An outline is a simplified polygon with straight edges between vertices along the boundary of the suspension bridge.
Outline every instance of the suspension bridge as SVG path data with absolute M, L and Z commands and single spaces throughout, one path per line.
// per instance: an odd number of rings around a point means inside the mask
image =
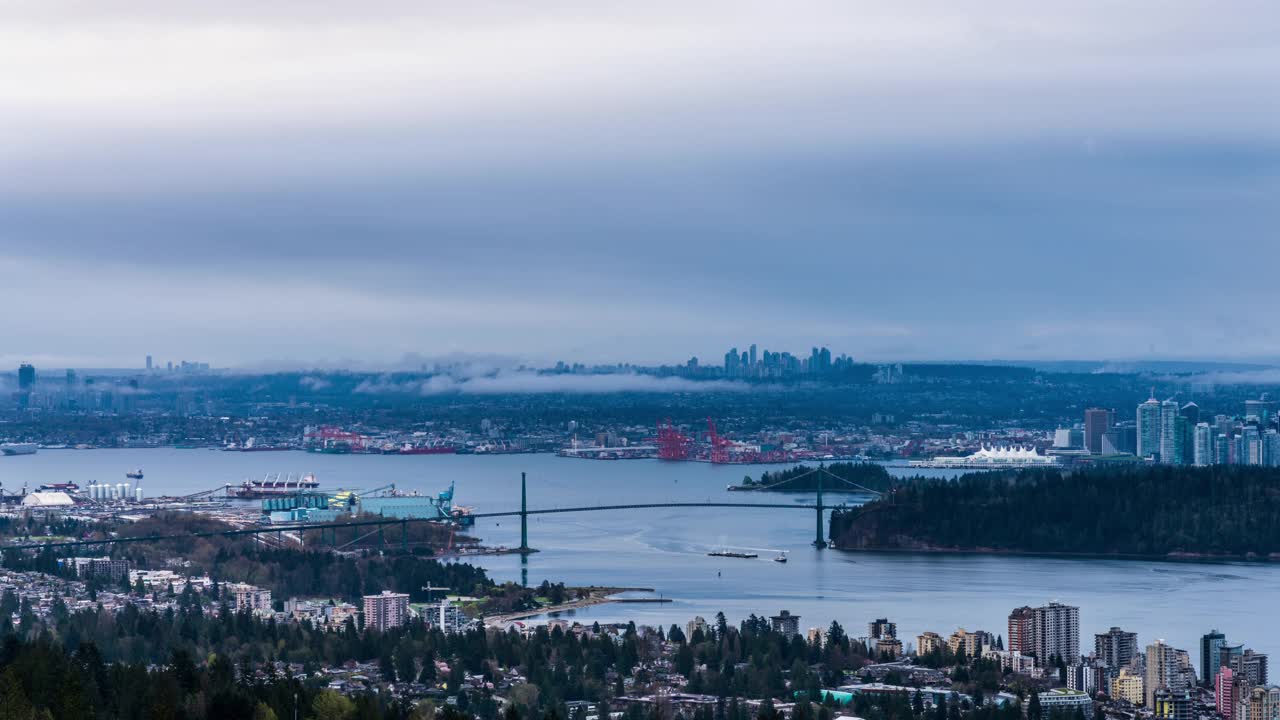
M 521 501 L 519 510 L 472 513 L 469 517 L 477 520 L 519 517 L 521 522 L 520 545 L 515 551 L 523 555 L 537 551 L 529 545 L 528 522 L 530 516 L 645 509 L 719 508 L 726 509 L 787 509 L 815 511 L 815 547 L 824 548 L 828 545 L 824 537 L 824 512 L 834 507 L 824 503 L 824 480 L 831 479 L 869 495 L 879 496 L 883 493 L 839 477 L 821 466 L 799 476 L 752 488 L 753 491 L 766 491 L 783 484 L 796 482 L 816 473 L 815 502 L 811 504 L 785 503 L 707 501 L 703 502 L 649 502 L 529 509 L 526 475 L 521 472 Z M 383 539 L 381 530 L 389 526 L 400 526 L 402 543 L 408 547 L 408 525 L 422 523 L 440 523 L 436 518 L 390 518 L 381 517 L 334 522 L 275 524 L 223 530 L 116 537 L 98 539 L 16 544 L 0 548 L 4 550 L 68 551 L 81 548 L 211 538 L 259 537 L 275 535 L 279 545 L 284 545 L 283 535 L 297 533 L 300 541 L 306 531 L 319 530 L 323 542 L 327 530 L 331 546 L 337 547 L 337 530 L 342 529 L 372 528 Z

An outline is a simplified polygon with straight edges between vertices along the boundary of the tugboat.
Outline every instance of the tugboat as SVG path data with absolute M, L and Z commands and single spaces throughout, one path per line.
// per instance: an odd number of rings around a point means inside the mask
M 784 551 L 774 558 L 773 558 L 775 562 L 782 563 L 786 563 L 788 560 L 786 555 Z
M 139 480 L 143 479 L 143 471 L 139 469 L 131 472 L 125 472 L 126 479 Z

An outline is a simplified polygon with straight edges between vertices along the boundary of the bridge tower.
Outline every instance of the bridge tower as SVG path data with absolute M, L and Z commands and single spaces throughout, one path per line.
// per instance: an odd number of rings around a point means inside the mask
M 817 483 L 816 506 L 816 518 L 814 547 L 819 549 L 828 547 L 824 538 L 823 521 L 824 517 L 823 494 L 823 477 L 826 471 L 820 468 L 817 473 L 818 485 Z
M 521 542 L 519 551 L 522 556 L 531 553 L 528 543 L 527 522 L 528 513 L 527 507 L 526 474 L 522 471 L 521 476 L 521 509 L 520 513 L 521 529 Z

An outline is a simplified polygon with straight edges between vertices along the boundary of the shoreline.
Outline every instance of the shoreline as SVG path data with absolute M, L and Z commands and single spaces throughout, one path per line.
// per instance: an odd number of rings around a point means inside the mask
M 584 455 L 579 456 L 561 455 L 562 448 L 472 452 L 434 453 L 368 452 L 331 453 L 313 450 L 303 447 L 274 447 L 251 450 L 228 448 L 218 445 L 171 445 L 119 446 L 46 446 L 38 444 L 38 452 L 29 455 L 36 455 L 43 452 L 54 453 L 65 451 L 117 451 L 172 450 L 194 451 L 199 450 L 234 453 L 276 453 L 293 452 L 314 455 L 394 457 L 415 457 L 429 455 L 474 457 L 494 457 L 528 455 L 550 455 L 567 459 L 648 460 L 660 460 L 659 455 L 623 457 L 597 458 Z M 683 462 L 729 466 L 760 466 L 801 465 L 807 463 L 849 462 L 873 463 L 887 467 L 906 468 L 910 459 L 895 458 L 891 459 L 860 459 L 856 456 L 833 456 L 829 457 L 806 457 L 784 460 L 715 463 L 705 458 L 689 458 Z
M 657 603 L 672 602 L 671 598 L 618 598 L 614 596 L 624 592 L 655 592 L 654 588 L 624 587 L 613 587 L 591 587 L 581 588 L 590 591 L 590 596 L 559 604 L 529 610 L 490 616 L 486 616 L 483 621 L 486 627 L 492 627 L 539 616 L 613 603 L 642 602 L 652 602 Z
M 1199 563 L 1227 562 L 1257 564 L 1280 563 L 1280 553 L 1265 555 L 1232 555 L 1176 551 L 1165 554 L 1145 554 L 1074 552 L 1057 552 L 986 548 L 949 548 L 928 546 L 915 548 L 884 548 L 848 547 L 831 543 L 830 549 L 853 553 L 865 552 L 871 553 L 946 555 L 1017 556 L 1074 559 L 1104 559 L 1146 561 Z
M 729 492 L 751 492 L 772 493 L 786 495 L 814 495 L 818 489 L 771 489 L 740 485 L 728 485 L 725 490 Z M 858 495 L 874 497 L 875 493 L 862 490 L 840 488 L 830 489 L 823 487 L 823 494 Z

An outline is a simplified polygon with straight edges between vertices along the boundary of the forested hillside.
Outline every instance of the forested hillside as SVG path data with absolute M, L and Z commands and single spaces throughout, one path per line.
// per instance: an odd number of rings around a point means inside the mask
M 824 492 L 864 493 L 852 483 L 877 492 L 887 491 L 896 481 L 882 465 L 868 462 L 837 462 L 822 467 L 827 473 L 822 473 L 817 466 L 800 465 L 776 472 L 763 472 L 758 481 L 746 476 L 742 485 L 732 488 L 736 490 L 764 490 L 780 492 L 816 492 L 820 478 Z
M 1032 470 L 969 474 L 955 481 L 923 480 L 898 486 L 890 496 L 864 506 L 832 513 L 830 533 L 837 547 L 855 549 L 913 549 L 1017 551 L 1023 552 L 1151 555 L 1190 554 L 1243 556 L 1280 554 L 1280 469 L 1232 466 L 1198 468 L 1158 466 L 1135 468 L 1102 468 L 1065 474 L 1059 471 Z

